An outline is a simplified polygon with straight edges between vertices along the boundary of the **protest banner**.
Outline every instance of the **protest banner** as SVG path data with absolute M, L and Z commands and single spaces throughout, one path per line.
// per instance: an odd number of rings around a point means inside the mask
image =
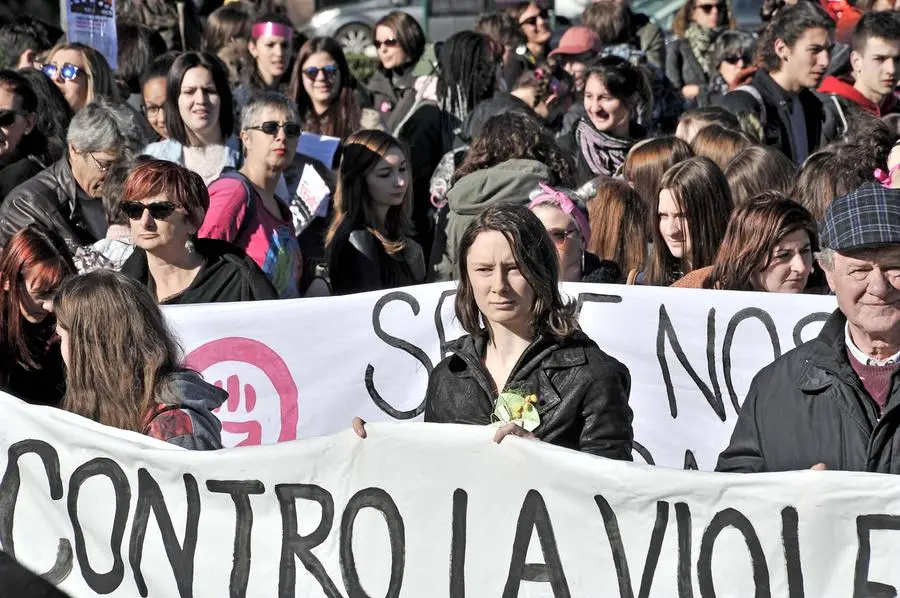
M 217 414 L 223 422 L 223 439 L 227 446 L 264 444 L 333 433 L 347 428 L 354 415 L 370 421 L 421 421 L 428 373 L 446 355 L 445 344 L 462 334 L 453 314 L 454 284 L 435 284 L 375 293 L 320 299 L 167 308 L 165 312 L 186 350 L 188 364 L 230 391 L 230 400 Z M 713 470 L 718 453 L 727 445 L 738 409 L 755 374 L 775 358 L 816 335 L 836 303 L 833 297 L 605 285 L 565 284 L 562 289 L 578 302 L 582 327 L 603 350 L 628 366 L 632 379 L 630 404 L 635 414 L 635 460 L 659 465 Z
M 90 46 L 102 54 L 114 71 L 117 67 L 118 45 L 115 14 L 116 10 L 115 0 L 66 0 L 66 34 L 69 42 L 77 42 Z
M 365 441 L 346 431 L 337 436 L 215 452 L 190 452 L 129 432 L 108 428 L 59 410 L 26 405 L 3 394 L 0 441 L 6 449 L 0 484 L 0 543 L 4 549 L 78 598 L 99 596 L 171 598 L 316 597 L 583 597 L 587 596 L 856 598 L 896 595 L 899 584 L 900 486 L 887 475 L 814 471 L 751 475 L 688 472 L 611 461 L 516 437 L 493 445 L 491 427 L 426 425 L 370 425 Z

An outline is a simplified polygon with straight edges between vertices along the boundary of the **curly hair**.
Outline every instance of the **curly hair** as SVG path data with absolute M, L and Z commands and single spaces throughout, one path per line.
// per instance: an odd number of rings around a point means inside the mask
M 486 122 L 479 136 L 474 139 L 464 161 L 454 174 L 453 182 L 476 171 L 486 169 L 512 159 L 531 159 L 546 165 L 550 171 L 553 178 L 547 183 L 552 186 L 575 187 L 575 165 L 572 156 L 561 150 L 552 134 L 534 117 L 526 117 L 519 113 L 505 113 L 493 117 Z

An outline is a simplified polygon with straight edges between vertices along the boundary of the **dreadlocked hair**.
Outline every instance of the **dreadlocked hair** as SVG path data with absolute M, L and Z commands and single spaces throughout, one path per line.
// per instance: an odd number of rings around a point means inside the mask
M 490 41 L 486 35 L 470 31 L 462 31 L 448 38 L 439 52 L 439 60 L 441 73 L 438 84 L 438 94 L 442 108 L 462 121 L 478 103 L 493 96 L 496 73 L 496 64 Z

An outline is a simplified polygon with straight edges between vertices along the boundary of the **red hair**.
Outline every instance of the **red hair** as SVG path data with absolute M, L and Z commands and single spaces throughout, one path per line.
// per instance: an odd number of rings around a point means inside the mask
M 0 298 L 0 363 L 7 364 L 13 362 L 30 369 L 37 369 L 39 357 L 35 352 L 47 349 L 54 334 L 55 320 L 52 315 L 45 320 L 47 335 L 36 339 L 27 337 L 20 309 L 21 304 L 29 298 L 25 280 L 26 276 L 31 277 L 33 291 L 46 294 L 52 294 L 62 281 L 77 272 L 70 251 L 61 237 L 55 232 L 37 224 L 32 224 L 14 234 L 7 244 L 0 259 L 0 278 L 3 282 Z
M 191 222 L 199 227 L 209 207 L 209 196 L 207 188 L 199 175 L 176 163 L 162 160 L 152 159 L 140 163 L 128 176 L 122 188 L 122 197 L 124 201 L 140 201 L 160 195 L 177 206 L 185 209 Z

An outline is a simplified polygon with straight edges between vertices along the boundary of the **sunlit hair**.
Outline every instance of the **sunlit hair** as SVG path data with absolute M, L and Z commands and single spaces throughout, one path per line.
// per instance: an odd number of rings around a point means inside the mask
M 630 111 L 630 118 L 632 122 L 637 122 L 642 115 L 648 115 L 652 112 L 653 100 L 653 92 L 648 78 L 643 70 L 624 59 L 616 56 L 605 56 L 592 63 L 584 76 L 585 83 L 592 78 L 596 78 L 604 85 L 611 96 L 626 104 Z
M 693 21 L 693 13 L 696 6 L 696 0 L 687 0 L 680 10 L 675 15 L 672 25 L 672 30 L 676 37 L 682 40 L 688 27 Z M 730 0 L 725 0 L 726 8 L 725 14 L 722 16 L 720 24 L 727 27 L 727 29 L 737 29 L 737 22 L 732 9 Z
M 413 197 L 411 169 L 407 152 L 398 140 L 384 132 L 376 130 L 362 130 L 350 136 L 342 147 L 344 153 L 338 173 L 338 180 L 333 205 L 334 213 L 325 239 L 326 255 L 331 256 L 336 245 L 346 242 L 352 231 L 364 228 L 373 234 L 381 243 L 388 254 L 395 254 L 405 249 L 407 238 L 413 233 L 411 220 Z M 389 207 L 382 230 L 377 227 L 374 204 L 365 178 L 393 148 L 400 150 L 407 162 L 408 184 L 402 205 Z
M 648 254 L 648 203 L 626 182 L 614 179 L 607 179 L 598 184 L 594 198 L 588 202 L 589 219 L 593 233 L 587 250 L 602 259 L 612 260 L 617 263 L 625 275 L 634 270 L 640 272 L 645 268 Z
M 801 229 L 808 234 L 812 253 L 818 251 L 817 228 L 811 214 L 799 204 L 779 192 L 765 192 L 736 207 L 730 219 L 712 271 L 704 283 L 704 287 L 728 290 L 754 290 L 751 280 L 752 276 L 765 269 L 771 263 L 773 248 L 787 236 Z
M 178 102 L 181 95 L 182 83 L 187 72 L 194 68 L 204 68 L 209 72 L 220 101 L 219 112 L 219 129 L 223 143 L 234 134 L 234 117 L 233 98 L 229 84 L 227 68 L 221 60 L 214 55 L 203 52 L 185 52 L 176 58 L 168 73 L 166 87 L 165 118 L 166 128 L 171 138 L 185 146 L 191 145 L 189 132 L 182 118 Z
M 836 170 L 840 167 L 839 156 L 839 145 L 827 147 L 812 154 L 806 159 L 798 172 L 790 194 L 793 198 L 812 214 L 816 222 L 823 220 L 828 207 L 838 194 L 837 189 L 840 173 Z
M 120 101 L 120 97 L 116 87 L 114 76 L 111 68 L 104 56 L 98 51 L 91 47 L 80 43 L 62 43 L 55 46 L 50 51 L 47 58 L 47 63 L 52 62 L 55 54 L 63 50 L 69 50 L 77 52 L 82 56 L 89 81 L 87 88 L 87 104 L 98 98 L 103 98 L 115 103 Z
M 335 39 L 328 37 L 318 37 L 309 40 L 303 45 L 297 56 L 291 77 L 288 95 L 295 103 L 304 122 L 304 131 L 346 139 L 359 128 L 361 117 L 361 109 L 357 95 L 357 82 L 351 73 L 345 56 L 340 44 Z M 303 82 L 305 64 L 311 56 L 319 52 L 328 53 L 338 67 L 340 90 L 324 114 L 317 115 Z
M 142 162 L 132 170 L 125 181 L 122 190 L 123 200 L 139 202 L 160 195 L 177 206 L 186 210 L 188 220 L 199 228 L 209 207 L 209 196 L 207 188 L 198 174 L 178 164 L 163 160 L 153 159 Z
M 691 241 L 690 255 L 683 255 L 679 261 L 672 255 L 660 231 L 659 222 L 659 194 L 652 200 L 650 213 L 653 222 L 652 233 L 653 248 L 647 283 L 656 286 L 669 286 L 677 278 L 693 269 L 705 267 L 713 263 L 727 225 L 732 206 L 730 191 L 723 173 L 709 158 L 696 156 L 675 165 L 664 174 L 660 184 L 661 190 L 670 190 L 683 216 L 683 225 Z
M 755 65 L 771 73 L 778 72 L 782 66 L 782 59 L 775 50 L 775 44 L 778 39 L 782 40 L 787 47 L 792 49 L 805 32 L 812 29 L 823 29 L 830 33 L 834 31 L 836 26 L 834 21 L 818 3 L 814 2 L 801 1 L 792 6 L 786 6 L 778 11 L 775 16 L 759 39 L 755 61 Z
M 582 24 L 592 30 L 598 37 L 602 44 L 617 44 L 629 42 L 632 14 L 626 2 L 596 2 L 587 6 L 582 14 Z
M 206 20 L 201 43 L 202 51 L 215 54 L 231 42 L 236 40 L 241 41 L 245 44 L 250 40 L 253 22 L 253 6 L 243 1 L 224 4 L 210 13 Z
M 691 145 L 694 155 L 709 157 L 723 172 L 733 158 L 741 151 L 755 144 L 753 139 L 743 132 L 726 128 L 716 124 L 710 124 L 699 131 L 692 140 Z
M 474 335 L 486 330 L 488 335 L 492 335 L 490 326 L 482 327 L 483 317 L 477 306 L 467 266 L 469 250 L 479 234 L 494 231 L 502 233 L 509 244 L 519 270 L 534 292 L 534 301 L 531 307 L 531 332 L 536 337 L 544 333 L 560 340 L 568 337 L 579 329 L 574 302 L 563 300 L 558 287 L 559 270 L 558 256 L 554 245 L 541 221 L 525 205 L 503 204 L 486 208 L 468 225 L 461 239 L 457 259 L 459 271 L 455 305 L 456 316 L 465 331 Z
M 733 202 L 736 206 L 765 191 L 772 191 L 787 192 L 791 187 L 797 172 L 797 166 L 780 151 L 770 146 L 754 145 L 743 150 L 734 157 L 728 165 L 724 172 L 730 188 Z
M 382 17 L 372 29 L 373 33 L 380 26 L 388 28 L 408 58 L 407 64 L 416 64 L 422 56 L 426 47 L 426 37 L 420 25 L 416 19 L 404 11 L 393 11 Z
M 67 279 L 60 287 L 55 304 L 57 323 L 69 335 L 69 356 L 66 372 L 66 393 L 61 406 L 66 410 L 106 425 L 138 432 L 143 432 L 146 417 L 158 402 L 176 404 L 179 400 L 173 396 L 162 396 L 161 386 L 167 376 L 179 369 L 181 351 L 168 329 L 160 309 L 149 292 L 137 282 L 119 273 L 107 270 L 98 270 Z
M 641 199 L 648 203 L 659 193 L 659 183 L 664 173 L 675 164 L 694 156 L 691 146 L 679 138 L 672 136 L 653 138 L 639 142 L 632 147 L 627 156 L 623 168 L 623 176 L 634 188 Z
M 30 298 L 24 278 L 30 277 L 33 285 L 32 292 L 38 295 L 52 296 L 61 282 L 77 272 L 70 251 L 63 240 L 56 232 L 35 223 L 16 232 L 7 243 L 0 258 L 0 359 L 2 364 L 17 364 L 28 369 L 37 369 L 40 358 L 36 351 L 45 350 L 53 336 L 53 315 L 48 315 L 44 322 L 47 326 L 47 335 L 41 339 L 28 338 L 19 306 Z

